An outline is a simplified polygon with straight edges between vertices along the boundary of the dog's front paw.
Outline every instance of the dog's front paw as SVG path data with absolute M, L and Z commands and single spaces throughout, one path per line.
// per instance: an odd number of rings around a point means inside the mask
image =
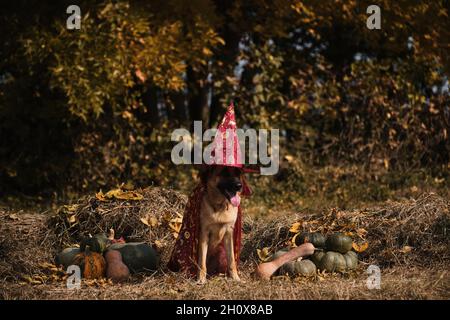
M 241 280 L 238 274 L 236 273 L 230 275 L 232 280 L 235 281 L 240 282 Z
M 197 278 L 197 282 L 196 283 L 200 285 L 202 285 L 206 284 L 206 277 L 202 276 L 200 276 Z

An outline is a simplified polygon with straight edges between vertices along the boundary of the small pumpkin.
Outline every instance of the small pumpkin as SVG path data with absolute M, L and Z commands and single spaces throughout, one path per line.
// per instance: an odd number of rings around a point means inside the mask
M 310 258 L 313 263 L 317 266 L 319 265 L 320 261 L 323 257 L 325 254 L 325 252 L 321 250 L 316 250 L 312 256 Z
M 322 248 L 325 246 L 326 238 L 324 235 L 318 232 L 308 233 L 310 232 L 305 232 L 296 237 L 295 242 L 296 245 L 298 246 L 304 243 L 311 243 L 317 248 Z
M 80 250 L 84 252 L 86 247 L 89 246 L 90 250 L 94 252 L 101 253 L 103 253 L 106 249 L 110 242 L 110 241 L 105 233 L 99 233 L 101 234 L 97 234 L 92 237 L 85 238 L 81 241 L 80 246 Z
M 343 255 L 337 252 L 329 251 L 325 253 L 325 254 L 320 261 L 319 266 L 319 270 L 324 270 L 331 273 L 332 272 L 342 272 L 346 271 L 347 265 L 346 266 L 346 261 Z
M 352 251 L 348 251 L 345 255 L 344 253 L 344 257 L 346 261 L 346 265 L 348 270 L 353 270 L 357 268 L 358 264 L 358 257 L 356 252 Z
M 73 264 L 73 261 L 76 255 L 80 253 L 80 248 L 76 247 L 68 247 L 70 248 L 66 248 L 59 253 L 56 257 L 55 259 L 56 265 L 61 266 L 61 265 L 65 268 Z
M 309 259 L 305 259 L 296 262 L 296 268 L 297 274 L 299 274 L 305 276 L 310 276 L 316 274 L 317 269 L 315 264 L 310 260 Z
M 286 274 L 290 276 L 294 277 L 299 275 L 308 276 L 315 274 L 317 269 L 315 264 L 310 260 L 306 259 L 302 260 L 296 261 L 291 261 L 286 263 L 280 268 L 279 273 L 280 275 L 284 275 Z
M 344 254 L 351 250 L 353 241 L 350 237 L 342 233 L 336 233 L 329 236 L 326 241 L 326 246 L 327 250 L 332 251 L 338 252 Z
M 117 250 L 121 253 L 123 262 L 129 269 L 131 273 L 135 273 L 147 271 L 156 270 L 157 266 L 159 262 L 159 257 L 157 252 L 149 245 L 145 243 L 139 242 L 132 242 L 128 243 L 117 243 L 113 244 L 108 247 L 109 250 Z
M 105 277 L 106 267 L 106 262 L 102 254 L 95 252 L 90 251 L 90 247 L 86 247 L 85 251 L 80 253 L 76 255 L 73 261 L 73 264 L 77 265 L 81 268 L 82 277 L 86 279 L 97 279 Z
M 296 273 L 295 268 L 295 262 L 297 261 L 290 261 L 282 265 L 278 271 L 279 276 L 280 275 L 284 275 L 295 276 Z
M 123 282 L 128 280 L 130 275 L 129 268 L 123 263 L 121 253 L 117 250 L 108 250 L 105 254 L 105 258 L 107 265 L 106 274 L 107 278 L 111 279 L 114 282 Z

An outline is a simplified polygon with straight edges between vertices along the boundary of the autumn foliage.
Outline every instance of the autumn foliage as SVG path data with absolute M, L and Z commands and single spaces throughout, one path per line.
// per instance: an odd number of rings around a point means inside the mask
M 0 192 L 19 191 L 29 193 L 67 189 L 75 191 L 104 188 L 130 181 L 137 185 L 160 184 L 180 184 L 179 177 L 170 161 L 170 133 L 174 128 L 191 126 L 193 120 L 204 120 L 204 127 L 215 125 L 229 101 L 235 100 L 239 125 L 257 128 L 278 128 L 282 130 L 282 155 L 286 161 L 275 182 L 282 184 L 289 178 L 301 179 L 303 174 L 299 163 L 324 167 L 337 162 L 361 166 L 367 170 L 406 171 L 423 169 L 441 180 L 448 175 L 450 147 L 449 137 L 450 119 L 448 80 L 449 70 L 449 3 L 445 0 L 419 2 L 378 0 L 382 15 L 382 30 L 369 30 L 366 25 L 368 1 L 303 1 L 293 0 L 267 1 L 177 0 L 78 2 L 82 12 L 81 30 L 66 30 L 66 7 L 74 1 L 47 2 L 18 0 L 3 6 L 0 21 L 2 27 L 0 57 Z

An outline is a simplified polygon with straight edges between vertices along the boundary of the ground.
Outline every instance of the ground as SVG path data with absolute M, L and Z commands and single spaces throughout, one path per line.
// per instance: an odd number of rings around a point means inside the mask
M 268 281 L 258 281 L 251 278 L 250 274 L 252 269 L 247 267 L 241 270 L 242 281 L 238 283 L 222 277 L 212 279 L 204 285 L 197 285 L 195 281 L 183 279 L 178 275 L 172 274 L 149 276 L 142 279 L 136 279 L 128 284 L 82 285 L 81 290 L 68 290 L 63 283 L 44 285 L 12 284 L 0 290 L 0 298 L 5 299 L 147 299 L 291 299 L 303 300 L 308 299 L 450 299 L 450 290 L 449 271 L 438 265 L 436 268 L 403 268 L 399 267 L 381 270 L 381 288 L 369 290 L 366 283 L 368 275 L 362 272 L 355 276 L 347 278 L 337 275 L 329 275 L 323 279 L 293 279 L 279 278 Z

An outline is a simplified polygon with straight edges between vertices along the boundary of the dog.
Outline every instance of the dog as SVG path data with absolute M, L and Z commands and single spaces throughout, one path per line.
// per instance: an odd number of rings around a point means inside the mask
M 224 273 L 228 272 L 229 275 L 233 280 L 240 281 L 237 269 L 237 261 L 235 261 L 235 255 L 233 241 L 233 234 L 236 221 L 238 214 L 238 210 L 242 189 L 245 182 L 243 172 L 240 168 L 216 165 L 214 166 L 209 166 L 200 173 L 200 178 L 206 187 L 206 191 L 201 202 L 200 213 L 200 227 L 198 246 L 198 265 L 199 269 L 197 279 L 199 283 L 206 283 L 207 272 Z M 226 270 L 223 266 L 227 266 Z

